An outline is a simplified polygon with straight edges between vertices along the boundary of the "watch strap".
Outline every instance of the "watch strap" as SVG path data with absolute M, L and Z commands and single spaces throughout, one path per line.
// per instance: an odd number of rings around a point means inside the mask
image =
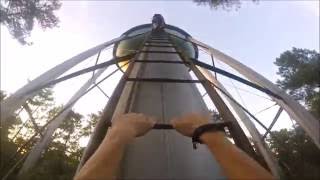
M 200 136 L 204 133 L 206 132 L 210 132 L 223 131 L 224 133 L 224 128 L 229 126 L 230 122 L 223 122 L 221 123 L 214 123 L 206 124 L 202 125 L 195 129 L 195 130 L 192 137 L 193 148 L 195 149 L 197 148 L 196 144 L 199 143 L 204 143 L 200 140 Z

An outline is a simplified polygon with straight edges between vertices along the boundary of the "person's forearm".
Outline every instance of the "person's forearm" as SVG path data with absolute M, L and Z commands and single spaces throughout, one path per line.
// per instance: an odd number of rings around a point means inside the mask
M 110 179 L 115 178 L 116 173 L 120 163 L 126 144 L 130 141 L 132 137 L 130 137 L 123 133 L 118 133 L 116 129 L 111 128 L 108 132 L 102 143 L 96 151 L 89 159 L 81 169 L 75 178 L 75 180 L 92 179 Z
M 203 134 L 200 138 L 208 147 L 210 151 L 214 154 L 214 156 L 222 168 L 225 174 L 228 178 L 235 179 L 249 179 L 247 178 L 256 179 L 274 179 L 272 175 L 246 154 L 242 151 L 234 146 L 231 142 L 226 139 L 225 135 L 221 132 L 217 132 L 213 133 L 212 132 L 208 132 Z

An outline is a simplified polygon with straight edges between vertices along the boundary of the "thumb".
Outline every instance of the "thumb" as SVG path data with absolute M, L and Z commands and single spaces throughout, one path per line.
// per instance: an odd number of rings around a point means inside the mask
M 170 120 L 170 124 L 175 128 L 176 128 L 178 120 L 178 118 L 173 118 Z
M 157 120 L 157 118 L 153 116 L 149 116 L 151 117 L 148 117 L 148 121 L 150 122 L 151 127 L 152 127 L 156 124 Z

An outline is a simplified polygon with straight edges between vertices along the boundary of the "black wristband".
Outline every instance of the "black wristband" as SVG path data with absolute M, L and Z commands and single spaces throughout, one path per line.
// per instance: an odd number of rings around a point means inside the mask
M 202 140 L 201 142 L 200 137 L 203 133 L 208 132 L 224 131 L 224 129 L 226 126 L 227 128 L 230 123 L 231 122 L 224 122 L 220 123 L 215 123 L 207 124 L 200 126 L 197 128 L 195 130 L 192 137 L 193 148 L 195 149 L 197 148 L 196 143 L 201 143 L 202 145 Z

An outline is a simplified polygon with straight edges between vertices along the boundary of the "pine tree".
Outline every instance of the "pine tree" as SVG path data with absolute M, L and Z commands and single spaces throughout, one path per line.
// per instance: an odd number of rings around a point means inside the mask
M 59 0 L 0 0 L 0 23 L 8 28 L 10 34 L 22 44 L 32 44 L 26 40 L 30 35 L 36 21 L 42 29 L 52 28 L 57 26 L 59 22 L 58 17 L 53 13 L 61 7 Z

